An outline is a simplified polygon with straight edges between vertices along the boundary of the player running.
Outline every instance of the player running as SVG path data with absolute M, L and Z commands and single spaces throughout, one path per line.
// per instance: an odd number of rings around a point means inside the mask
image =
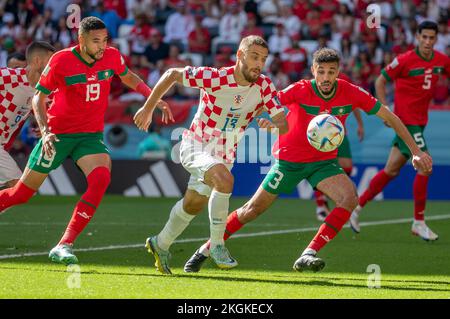
M 306 130 L 311 118 L 322 113 L 328 113 L 338 117 L 343 124 L 353 109 L 360 108 L 370 115 L 375 114 L 390 125 L 406 143 L 413 154 L 413 165 L 424 171 L 431 170 L 432 162 L 431 157 L 420 150 L 399 118 L 367 92 L 359 87 L 337 78 L 339 71 L 339 54 L 331 49 L 325 48 L 314 52 L 311 70 L 314 80 L 300 80 L 279 93 L 280 102 L 290 108 L 287 118 L 290 129 L 288 133 L 279 137 L 274 146 L 273 153 L 277 160 L 252 198 L 244 205 L 230 214 L 227 221 L 224 240 L 237 231 L 245 224 L 253 220 L 266 211 L 281 193 L 291 193 L 301 180 L 307 179 L 313 188 L 318 189 L 335 202 L 336 206 L 326 218 L 313 239 L 292 267 L 298 271 L 308 270 L 319 271 L 325 266 L 325 262 L 315 255 L 334 238 L 348 220 L 352 211 L 357 205 L 357 195 L 355 186 L 339 165 L 336 158 L 337 150 L 330 152 L 321 152 L 313 148 L 307 140 Z M 194 255 L 187 261 L 184 268 L 185 272 L 198 272 L 209 253 L 209 241 L 196 251 Z
M 14 187 L 23 173 L 8 152 L 21 129 L 31 113 L 32 107 L 31 101 L 35 92 L 34 87 L 52 54 L 57 50 L 47 42 L 37 41 L 31 43 L 26 50 L 26 55 L 27 66 L 24 68 L 1 68 L 0 71 L 0 186 Z
M 279 102 L 275 88 L 270 79 L 261 73 L 268 55 L 268 45 L 260 36 L 248 36 L 242 40 L 236 55 L 237 60 L 234 66 L 218 70 L 210 67 L 198 67 L 174 68 L 166 71 L 155 87 L 148 100 L 135 116 L 135 122 L 138 127 L 145 130 L 149 127 L 155 103 L 175 82 L 188 87 L 200 88 L 201 94 L 198 109 L 189 129 L 184 131 L 180 148 L 180 157 L 182 165 L 191 175 L 185 196 L 173 206 L 167 224 L 158 235 L 147 238 L 146 247 L 155 257 L 157 270 L 165 274 L 172 274 L 169 265 L 169 249 L 173 242 L 186 228 L 194 217 L 208 204 L 211 241 L 211 257 L 219 268 L 232 268 L 238 264 L 230 255 L 224 244 L 223 239 L 231 194 L 234 181 L 231 171 L 235 158 L 237 145 L 248 125 L 262 109 L 267 110 L 274 124 L 266 119 L 259 119 L 258 124 L 263 128 L 278 128 L 281 135 L 288 130 L 283 108 Z
M 75 240 L 92 218 L 110 182 L 111 162 L 108 149 L 103 142 L 104 115 L 107 107 L 111 81 L 114 74 L 118 75 L 124 84 L 147 97 L 151 91 L 140 78 L 128 69 L 119 51 L 107 45 L 108 36 L 106 27 L 102 20 L 95 17 L 86 17 L 80 23 L 78 38 L 80 45 L 59 51 L 53 55 L 44 70 L 36 86 L 38 91 L 32 101 L 36 119 L 42 135 L 41 139 L 31 153 L 27 166 L 19 181 L 14 187 L 0 191 L 0 212 L 9 207 L 27 202 L 42 184 L 50 172 L 58 167 L 67 157 L 71 157 L 87 178 L 87 190 L 76 205 L 71 219 L 61 240 L 49 253 L 49 257 L 52 261 L 65 264 L 79 263 L 71 248 Z M 53 92 L 54 97 L 48 111 L 45 102 L 48 95 Z M 165 120 L 172 118 L 167 106 L 160 103 L 165 110 Z
M 421 150 L 428 153 L 426 142 L 423 133 L 428 120 L 428 109 L 433 96 L 435 87 L 440 75 L 444 73 L 448 76 L 450 72 L 450 58 L 443 54 L 432 49 L 437 40 L 438 27 L 436 23 L 429 21 L 424 21 L 419 25 L 416 36 L 418 47 L 399 56 L 382 71 L 375 84 L 377 94 L 381 103 L 386 104 L 386 93 L 385 89 L 387 81 L 394 81 L 395 86 L 394 101 L 394 112 L 403 122 Z M 393 140 L 390 154 L 384 169 L 372 178 L 368 188 L 359 198 L 359 204 L 351 216 L 350 223 L 352 230 L 358 233 L 360 232 L 359 213 L 365 205 L 384 189 L 387 184 L 400 173 L 401 168 L 406 164 L 411 156 L 411 152 L 401 137 L 397 135 Z M 418 168 L 413 185 L 414 209 L 414 220 L 412 226 L 412 233 L 426 240 L 433 241 L 439 237 L 425 224 L 424 215 L 426 203 L 428 179 L 432 172 Z

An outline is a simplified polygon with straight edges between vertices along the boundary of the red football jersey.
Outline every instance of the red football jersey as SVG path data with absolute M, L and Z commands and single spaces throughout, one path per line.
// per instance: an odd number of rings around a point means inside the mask
M 428 121 L 428 108 L 433 97 L 440 74 L 446 73 L 448 77 L 450 73 L 450 58 L 435 50 L 430 60 L 428 60 L 421 56 L 417 48 L 398 56 L 384 69 L 381 72 L 388 81 L 394 81 L 395 86 L 394 101 L 394 113 L 407 125 L 426 125 Z
M 49 129 L 53 133 L 57 134 L 102 132 L 104 127 L 104 117 L 107 106 L 111 82 L 114 74 L 122 76 L 126 74 L 128 69 L 119 51 L 109 46 L 104 52 L 103 58 L 90 64 L 80 56 L 79 45 L 74 47 L 61 50 L 52 56 L 42 74 L 36 88 L 47 95 L 54 91 L 54 99 L 47 112 Z
M 327 113 L 336 116 L 345 126 L 345 121 L 348 116 L 355 108 L 359 108 L 370 114 L 376 114 L 381 107 L 381 103 L 371 95 L 363 89 L 338 78 L 335 83 L 336 89 L 335 94 L 331 97 L 327 99 L 322 96 L 317 87 L 315 80 L 301 80 L 291 85 L 284 90 L 278 93 L 281 104 L 287 106 L 289 110 L 287 115 L 287 119 L 289 126 L 289 132 L 283 135 L 280 135 L 273 148 L 273 153 L 276 158 L 291 162 L 295 162 L 306 163 L 333 159 L 337 157 L 337 149 L 331 152 L 322 152 L 317 150 L 309 144 L 306 133 L 309 122 L 316 116 L 322 113 Z

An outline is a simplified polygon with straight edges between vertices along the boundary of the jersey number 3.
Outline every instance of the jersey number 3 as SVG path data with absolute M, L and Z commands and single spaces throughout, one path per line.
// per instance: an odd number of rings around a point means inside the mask
M 94 83 L 92 84 L 88 84 L 86 87 L 86 102 L 95 101 L 99 99 L 100 91 L 100 84 L 98 83 Z

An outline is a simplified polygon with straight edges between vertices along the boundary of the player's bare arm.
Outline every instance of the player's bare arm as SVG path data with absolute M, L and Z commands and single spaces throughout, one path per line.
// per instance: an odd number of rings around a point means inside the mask
M 34 113 L 35 118 L 40 130 L 42 141 L 44 154 L 45 154 L 49 157 L 53 156 L 55 152 L 54 142 L 59 141 L 55 134 L 50 131 L 47 124 L 47 113 L 46 100 L 48 95 L 40 91 L 37 91 L 32 100 L 32 106 Z
M 258 119 L 258 124 L 260 128 L 268 130 L 272 133 L 284 134 L 288 132 L 289 128 L 288 129 L 288 125 L 284 112 L 283 112 L 274 116 L 271 121 L 267 119 L 263 118 Z
M 136 74 L 130 70 L 123 76 L 120 76 L 122 83 L 133 90 L 140 92 L 139 88 L 144 87 L 149 91 L 149 89 L 140 77 Z M 161 100 L 157 103 L 156 107 L 161 110 L 162 114 L 162 119 L 163 123 L 168 124 L 169 121 L 174 121 L 173 115 L 169 106 L 165 101 Z
M 389 126 L 393 128 L 400 137 L 406 143 L 412 154 L 412 163 L 415 169 L 419 169 L 429 174 L 432 170 L 432 159 L 430 155 L 426 153 L 421 151 L 405 126 L 398 117 L 392 112 L 391 112 L 387 106 L 383 105 L 377 113 L 376 115 L 385 121 Z
M 176 83 L 182 84 L 183 74 L 183 68 L 171 68 L 164 73 L 155 86 L 150 95 L 145 103 L 137 112 L 134 117 L 134 121 L 136 125 L 140 130 L 147 131 L 151 123 L 152 119 L 153 112 L 158 102 L 165 93 Z

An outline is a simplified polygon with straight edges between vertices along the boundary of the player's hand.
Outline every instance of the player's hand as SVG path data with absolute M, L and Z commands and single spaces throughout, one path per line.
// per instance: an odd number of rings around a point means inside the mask
M 357 134 L 360 142 L 361 141 L 365 138 L 364 137 L 365 132 L 363 127 L 362 126 L 358 126 L 357 130 Z
M 271 131 L 278 128 L 270 121 L 270 120 L 262 118 L 258 118 L 260 119 L 257 119 L 258 126 L 263 129 L 265 129 Z
M 175 122 L 174 119 L 173 115 L 169 106 L 165 101 L 161 100 L 157 103 L 156 107 L 162 112 L 162 120 L 164 124 L 168 124 L 169 120 L 172 122 Z
M 146 109 L 145 107 L 141 107 L 136 113 L 133 118 L 136 125 L 139 129 L 140 130 L 144 131 L 148 131 L 148 129 L 152 121 L 153 111 L 153 110 Z
M 424 152 L 419 153 L 412 156 L 412 164 L 415 170 L 419 170 L 425 173 L 431 173 L 432 171 L 432 159 L 430 155 Z
M 55 142 L 59 142 L 59 140 L 56 135 L 52 133 L 47 131 L 42 134 L 42 148 L 45 156 L 49 158 L 53 157 L 56 153 L 56 150 L 54 144 Z

